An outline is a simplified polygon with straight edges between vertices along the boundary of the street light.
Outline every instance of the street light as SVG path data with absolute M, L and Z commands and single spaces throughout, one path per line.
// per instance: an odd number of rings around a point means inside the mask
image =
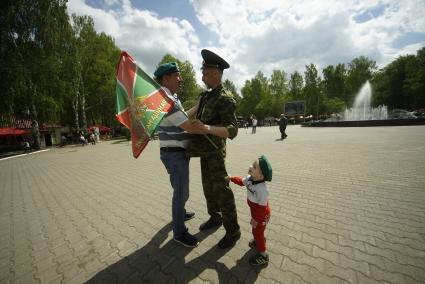
M 318 92 L 317 105 L 317 119 L 319 122 L 319 104 L 320 92 Z

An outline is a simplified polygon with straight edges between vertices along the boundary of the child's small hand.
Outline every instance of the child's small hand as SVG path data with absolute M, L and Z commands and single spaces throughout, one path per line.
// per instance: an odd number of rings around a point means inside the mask
M 244 185 L 241 177 L 235 176 L 228 176 L 229 180 L 234 183 L 240 186 L 243 186 Z
M 258 223 L 255 219 L 251 218 L 250 224 L 251 224 L 254 229 L 255 229 L 258 224 Z

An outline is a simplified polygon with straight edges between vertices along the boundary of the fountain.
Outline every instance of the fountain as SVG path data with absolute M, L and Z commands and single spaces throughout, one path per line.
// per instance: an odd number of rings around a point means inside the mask
M 384 120 L 388 119 L 388 111 L 387 106 L 383 105 L 379 106 L 376 108 L 372 108 L 371 106 L 372 90 L 369 81 L 366 82 L 361 88 L 359 92 L 356 96 L 354 104 L 352 108 L 345 110 L 342 117 L 344 121 L 353 121 L 376 120 Z
M 354 127 L 377 126 L 391 126 L 414 125 L 421 125 L 425 124 L 425 119 L 408 118 L 400 119 L 389 119 L 388 110 L 387 106 L 381 105 L 375 108 L 371 107 L 372 91 L 371 84 L 367 80 L 361 88 L 358 94 L 357 94 L 352 108 L 347 109 L 343 112 L 333 116 L 325 121 L 316 121 L 303 123 L 302 126 L 334 127 Z

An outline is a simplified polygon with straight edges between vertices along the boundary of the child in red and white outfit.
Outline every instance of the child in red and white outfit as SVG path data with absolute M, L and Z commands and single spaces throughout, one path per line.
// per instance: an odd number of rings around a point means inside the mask
M 270 217 L 269 192 L 266 185 L 266 181 L 272 181 L 272 168 L 266 157 L 263 155 L 254 161 L 248 172 L 249 175 L 245 177 L 229 176 L 230 180 L 234 183 L 241 186 L 246 186 L 247 190 L 247 202 L 250 208 L 251 216 L 252 233 L 255 238 L 249 242 L 249 246 L 252 248 L 256 247 L 258 253 L 248 261 L 253 266 L 268 264 L 269 257 L 266 251 L 266 241 L 264 235 L 265 229 Z

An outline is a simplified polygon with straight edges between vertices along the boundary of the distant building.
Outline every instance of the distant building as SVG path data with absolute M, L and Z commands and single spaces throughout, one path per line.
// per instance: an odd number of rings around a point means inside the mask
M 293 102 L 289 102 L 285 103 L 284 108 L 284 113 L 287 118 L 288 118 L 289 122 L 294 123 L 304 122 L 305 120 L 305 102 L 303 101 L 291 101 Z

